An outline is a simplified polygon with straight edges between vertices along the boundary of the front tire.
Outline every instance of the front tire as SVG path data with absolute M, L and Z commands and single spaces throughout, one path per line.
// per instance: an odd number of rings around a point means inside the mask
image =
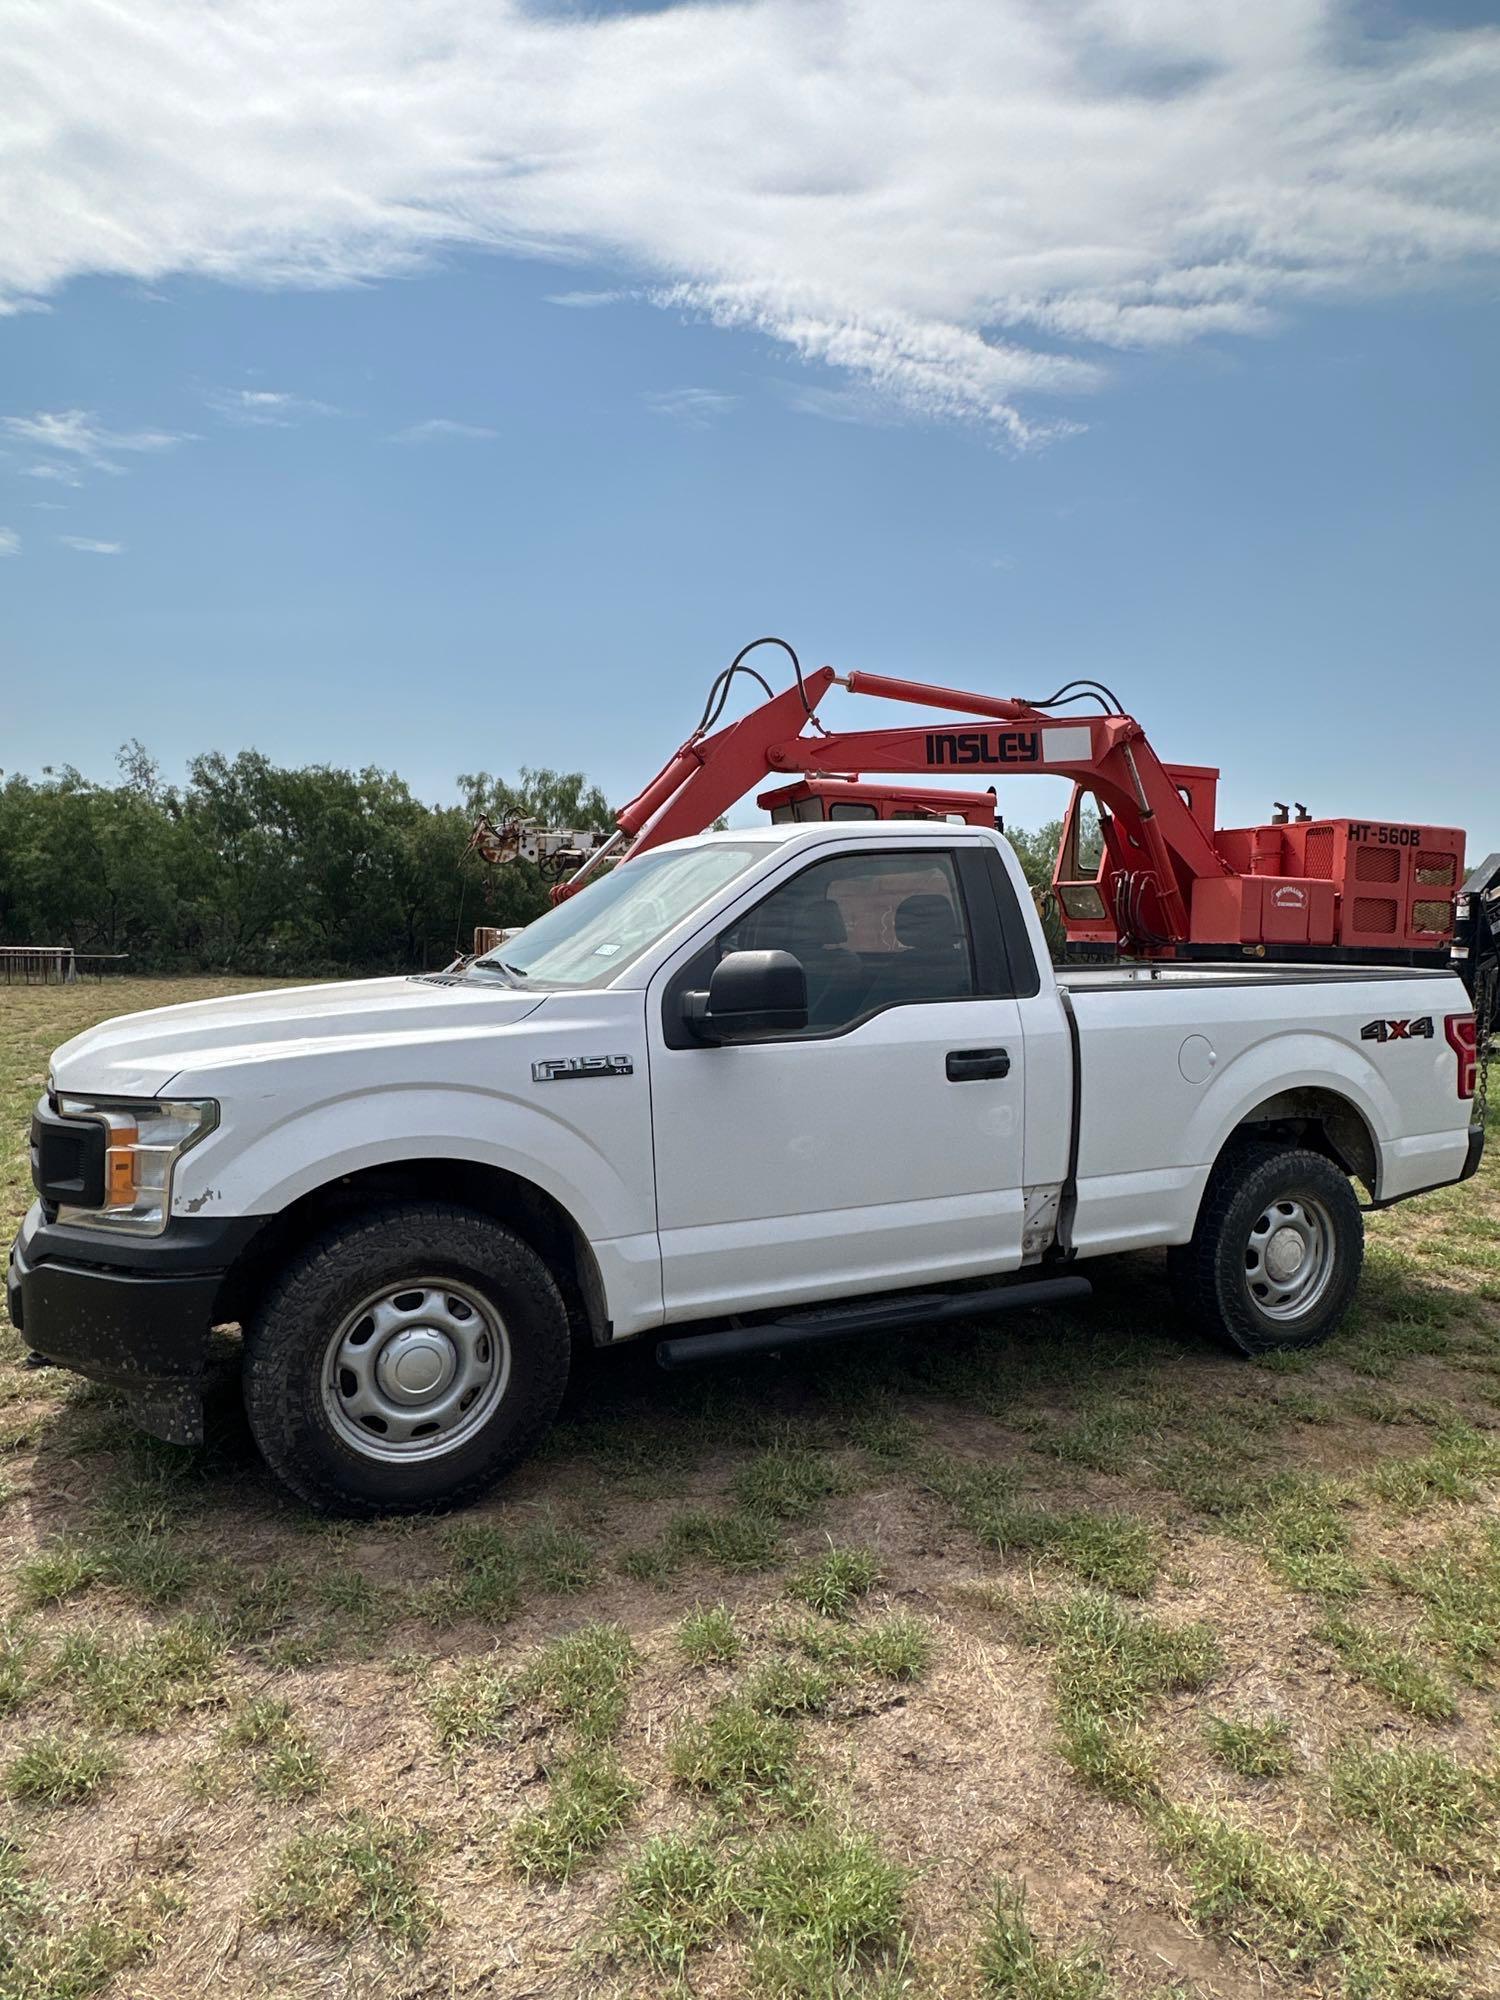
M 273 1472 L 299 1496 L 325 1511 L 372 1514 L 447 1507 L 474 1497 L 532 1450 L 555 1416 L 567 1382 L 571 1345 L 566 1308 L 547 1265 L 524 1241 L 488 1217 L 446 1203 L 384 1205 L 330 1230 L 303 1249 L 268 1293 L 245 1336 L 244 1399 L 251 1431 Z
M 1234 1149 L 1222 1159 L 1211 1174 L 1191 1242 L 1169 1253 L 1169 1274 L 1179 1302 L 1190 1315 L 1228 1345 L 1246 1355 L 1314 1347 L 1329 1338 L 1343 1319 L 1357 1286 L 1362 1266 L 1364 1235 L 1359 1203 L 1347 1176 L 1323 1155 L 1304 1149 L 1261 1142 Z

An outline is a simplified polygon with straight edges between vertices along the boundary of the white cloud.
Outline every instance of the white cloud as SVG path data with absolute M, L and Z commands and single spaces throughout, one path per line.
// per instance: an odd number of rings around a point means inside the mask
M 0 527 L 0 558 L 17 556 L 20 552 L 21 542 L 19 533 L 7 527 Z
M 446 439 L 481 441 L 492 440 L 498 435 L 493 428 L 444 418 L 434 418 L 417 423 L 394 434 L 388 441 L 406 443 L 422 443 Z
M 63 545 L 78 552 L 107 556 L 118 555 L 124 553 L 124 543 L 78 536 L 64 535 L 58 538 Z
M 631 292 L 620 290 L 574 290 L 545 295 L 545 302 L 559 307 L 577 309 L 597 309 L 623 302 L 634 296 Z
M 1090 388 L 1109 349 L 1265 330 L 1307 300 L 1416 290 L 1474 273 L 1500 255 L 1500 27 L 1365 32 L 1354 0 L 755 0 L 628 13 L 542 12 L 529 0 L 430 0 L 374 11 L 362 0 L 221 0 L 209 10 L 170 0 L 58 0 L 16 13 L 6 30 L 15 114 L 0 133 L 0 298 L 34 302 L 80 272 L 115 272 L 148 282 L 182 271 L 260 285 L 349 283 L 416 268 L 453 245 L 476 245 L 611 266 L 665 307 L 752 329 L 918 413 L 982 421 L 1024 442 L 1036 398 Z
M 150 430 L 129 432 L 112 431 L 100 425 L 93 413 L 77 409 L 62 411 L 39 411 L 30 416 L 13 415 L 0 419 L 0 431 L 29 445 L 58 453 L 75 463 L 29 468 L 29 476 L 54 479 L 65 484 L 79 484 L 74 464 L 113 474 L 124 470 L 110 454 L 160 453 L 184 441 L 184 434 Z
M 737 404 L 739 398 L 735 395 L 696 387 L 686 386 L 663 391 L 644 392 L 641 400 L 652 413 L 677 420 L 694 428 L 705 428 L 716 418 L 725 414 Z
M 335 407 L 319 400 L 297 396 L 287 392 L 240 388 L 232 390 L 212 390 L 204 397 L 210 407 L 229 422 L 247 426 L 288 428 L 304 418 L 337 415 Z
M 38 463 L 22 469 L 22 476 L 56 483 L 75 488 L 83 484 L 79 474 L 70 466 L 47 463 Z

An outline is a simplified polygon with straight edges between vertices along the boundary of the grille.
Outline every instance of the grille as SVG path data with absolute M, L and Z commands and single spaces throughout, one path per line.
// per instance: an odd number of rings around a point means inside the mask
M 1379 934 L 1394 934 L 1397 928 L 1397 905 L 1393 899 L 1371 897 L 1358 897 L 1353 902 L 1353 926 L 1358 931 Z
M 1326 827 L 1312 829 L 1306 836 L 1305 853 L 1305 872 L 1307 876 L 1330 880 L 1333 872 L 1334 830 Z
M 99 1122 L 63 1121 L 43 1098 L 36 1107 L 31 1126 L 30 1160 L 33 1182 L 44 1204 L 101 1207 L 104 1202 L 105 1132 Z
M 1392 883 L 1400 878 L 1400 855 L 1393 848 L 1361 847 L 1356 852 L 1354 875 L 1358 881 L 1374 883 Z
M 1455 855 L 1422 851 L 1417 854 L 1415 863 L 1416 881 L 1423 886 L 1450 886 L 1456 878 L 1457 859 Z
M 1447 934 L 1451 929 L 1453 920 L 1453 906 L 1450 900 L 1420 899 L 1414 903 L 1412 911 L 1413 927 L 1419 932 Z

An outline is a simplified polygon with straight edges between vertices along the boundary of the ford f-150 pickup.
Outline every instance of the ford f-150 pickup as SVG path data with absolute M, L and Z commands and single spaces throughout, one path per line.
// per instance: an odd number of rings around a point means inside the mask
M 32 1127 L 36 1197 L 10 1256 L 9 1310 L 32 1351 L 123 1390 L 144 1426 L 181 1441 L 200 1436 L 211 1327 L 239 1324 L 248 1421 L 274 1471 L 315 1505 L 357 1511 L 429 1507 L 475 1494 L 534 1445 L 559 1407 L 575 1345 L 657 1336 L 667 1365 L 899 1324 L 924 1326 L 1088 1291 L 1081 1267 L 1103 1254 L 1165 1247 L 1175 1291 L 1195 1321 L 1245 1353 L 1315 1344 L 1337 1327 L 1360 1278 L 1362 1212 L 1469 1176 L 1480 1161 L 1472 1005 L 1458 978 L 1439 970 L 1176 964 L 1053 972 L 1021 870 L 1004 836 L 979 826 L 891 821 L 785 825 L 670 842 L 598 879 L 490 953 L 445 973 L 273 990 L 123 1016 L 61 1047 Z

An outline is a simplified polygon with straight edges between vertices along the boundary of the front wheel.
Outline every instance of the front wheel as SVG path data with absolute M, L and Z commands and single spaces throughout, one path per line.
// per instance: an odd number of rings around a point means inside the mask
M 436 1203 L 387 1205 L 332 1229 L 302 1250 L 267 1296 L 245 1337 L 244 1394 L 251 1431 L 273 1471 L 302 1498 L 331 1511 L 371 1514 L 451 1505 L 479 1493 L 534 1446 L 557 1411 L 569 1375 L 570 1337 L 565 1307 L 549 1270 L 531 1248 L 499 1224 L 473 1211 Z
M 1257 1142 L 1229 1153 L 1210 1176 L 1192 1241 L 1169 1253 L 1169 1273 L 1179 1301 L 1190 1314 L 1228 1344 L 1246 1355 L 1316 1346 L 1335 1332 L 1353 1298 L 1362 1265 L 1364 1236 L 1360 1207 L 1347 1176 L 1324 1156 L 1304 1149 Z

